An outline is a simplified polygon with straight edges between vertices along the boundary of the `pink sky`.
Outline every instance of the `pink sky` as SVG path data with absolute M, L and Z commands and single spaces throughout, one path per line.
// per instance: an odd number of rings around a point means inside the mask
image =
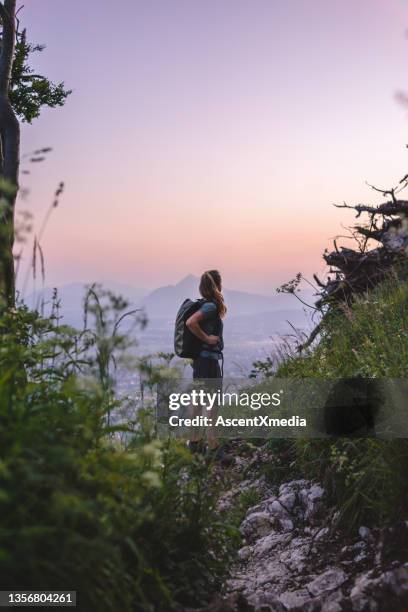
M 29 197 L 18 206 L 32 211 L 39 226 L 59 180 L 66 181 L 66 192 L 47 229 L 43 242 L 47 271 L 46 285 L 59 285 L 74 281 L 113 280 L 149 288 L 178 281 L 185 274 L 211 267 L 221 268 L 227 286 L 267 293 L 299 271 L 323 273 L 321 252 L 353 216 L 330 206 L 332 202 L 380 201 L 365 185 L 365 180 L 387 187 L 407 172 L 407 113 L 395 103 L 394 92 L 408 87 L 408 41 L 404 35 L 408 25 L 408 3 L 401 0 L 243 0 L 143 0 L 68 2 L 64 0 L 33 0 L 22 10 L 21 19 L 32 41 L 47 43 L 48 49 L 36 59 L 36 67 L 55 80 L 63 80 L 75 91 L 63 109 L 47 111 L 33 125 L 23 127 L 23 153 L 47 145 L 55 149 L 46 163 L 32 168 L 32 174 L 21 182 L 30 189 Z

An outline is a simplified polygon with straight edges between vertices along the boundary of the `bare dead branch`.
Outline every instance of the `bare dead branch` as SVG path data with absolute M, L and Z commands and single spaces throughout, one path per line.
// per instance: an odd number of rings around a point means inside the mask
M 323 325 L 325 317 L 324 316 L 321 320 L 312 331 L 308 338 L 304 343 L 300 344 L 297 348 L 297 350 L 299 353 L 305 350 L 310 347 L 313 342 L 319 334 L 321 332 Z
M 402 213 L 408 213 L 408 200 L 396 200 L 396 202 L 390 201 L 380 205 L 376 207 L 360 204 L 355 205 L 341 204 L 333 204 L 337 208 L 345 208 L 349 209 L 354 210 L 358 213 L 356 216 L 357 218 L 364 212 L 375 215 L 394 215 Z
M 313 278 L 314 278 L 317 284 L 320 288 L 324 288 L 325 286 L 325 284 L 321 281 L 320 280 L 316 274 L 313 274 Z
M 24 6 L 25 5 L 21 5 L 16 11 L 15 15 L 16 27 L 16 36 L 20 35 L 19 34 L 20 25 L 20 21 L 18 17 L 18 14 L 23 10 Z
M 388 189 L 390 190 L 378 188 L 371 184 L 366 181 L 366 184 L 372 189 L 377 192 L 382 194 L 384 197 L 388 195 L 391 196 L 393 202 L 396 203 L 395 192 L 395 188 Z

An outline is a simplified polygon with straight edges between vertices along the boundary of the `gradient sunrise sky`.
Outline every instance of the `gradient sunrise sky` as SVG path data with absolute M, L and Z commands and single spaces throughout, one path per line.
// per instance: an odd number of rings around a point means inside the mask
M 324 273 L 321 254 L 334 235 L 345 233 L 340 224 L 352 222 L 352 213 L 332 208 L 332 202 L 382 201 L 365 184 L 365 180 L 388 187 L 408 171 L 408 113 L 395 101 L 395 91 L 408 89 L 408 2 L 403 0 L 88 0 L 84 2 L 60 0 L 29 0 L 19 15 L 31 41 L 47 43 L 47 49 L 35 58 L 35 68 L 75 90 L 63 109 L 45 111 L 33 125 L 23 127 L 22 153 L 44 146 L 54 147 L 47 163 L 31 166 L 31 175 L 21 177 L 30 194 L 18 207 L 32 212 L 39 227 L 58 181 L 65 180 L 67 189 L 42 241 L 46 259 L 47 285 L 59 285 L 74 281 L 113 280 L 147 288 L 176 282 L 186 274 L 215 266 L 222 270 L 226 286 L 267 293 L 299 271 Z M 25 266 L 30 255 L 26 248 Z

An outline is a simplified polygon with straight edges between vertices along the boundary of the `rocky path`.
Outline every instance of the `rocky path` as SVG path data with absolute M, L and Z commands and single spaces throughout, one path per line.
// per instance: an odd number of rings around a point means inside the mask
M 335 515 L 325 504 L 325 492 L 319 484 L 304 480 L 294 480 L 280 486 L 276 494 L 269 496 L 256 506 L 250 509 L 240 527 L 246 543 L 238 552 L 239 560 L 231 569 L 230 576 L 225 585 L 227 598 L 244 601 L 255 610 L 340 612 L 346 610 L 361 612 L 408 610 L 408 563 L 403 562 L 403 540 L 408 545 L 408 525 L 404 523 L 384 532 L 375 532 L 360 526 L 358 537 L 346 544 L 331 529 Z M 394 553 L 400 552 L 389 557 L 394 542 L 398 545 Z
M 355 537 L 347 539 L 335 529 L 336 511 L 328 506 L 325 491 L 319 483 L 304 479 L 286 482 L 275 490 L 268 487 L 265 478 L 255 478 L 260 457 L 251 460 L 255 468 L 245 480 L 238 482 L 227 491 L 220 503 L 221 512 L 236 502 L 243 491 L 254 488 L 261 493 L 261 502 L 248 510 L 240 528 L 244 543 L 231 567 L 221 595 L 201 612 L 285 612 L 408 612 L 408 521 L 383 530 L 371 530 L 361 525 Z M 237 474 L 244 467 L 237 458 Z

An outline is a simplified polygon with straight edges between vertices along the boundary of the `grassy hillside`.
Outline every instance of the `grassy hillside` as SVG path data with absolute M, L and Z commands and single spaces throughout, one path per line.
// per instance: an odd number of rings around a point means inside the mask
M 331 378 L 352 376 L 375 377 L 406 377 L 408 373 L 408 281 L 399 282 L 393 279 L 383 283 L 363 298 L 358 298 L 352 307 L 345 307 L 342 311 L 330 314 L 323 327 L 321 340 L 316 348 L 304 356 L 288 360 L 280 366 L 277 375 L 283 377 L 315 377 Z
M 352 307 L 347 307 L 326 317 L 318 345 L 304 356 L 292 356 L 279 366 L 276 375 L 283 378 L 296 378 L 317 377 L 330 379 L 345 377 L 406 378 L 408 373 L 408 282 L 390 279 L 365 296 L 356 300 Z M 325 482 L 340 510 L 339 520 L 346 528 L 351 530 L 360 524 L 382 524 L 405 516 L 408 498 L 408 440 L 383 440 L 372 439 L 306 440 L 299 440 L 289 446 L 293 458 L 292 471 L 296 475 L 317 478 Z M 274 446 L 277 442 L 271 441 L 269 445 Z

